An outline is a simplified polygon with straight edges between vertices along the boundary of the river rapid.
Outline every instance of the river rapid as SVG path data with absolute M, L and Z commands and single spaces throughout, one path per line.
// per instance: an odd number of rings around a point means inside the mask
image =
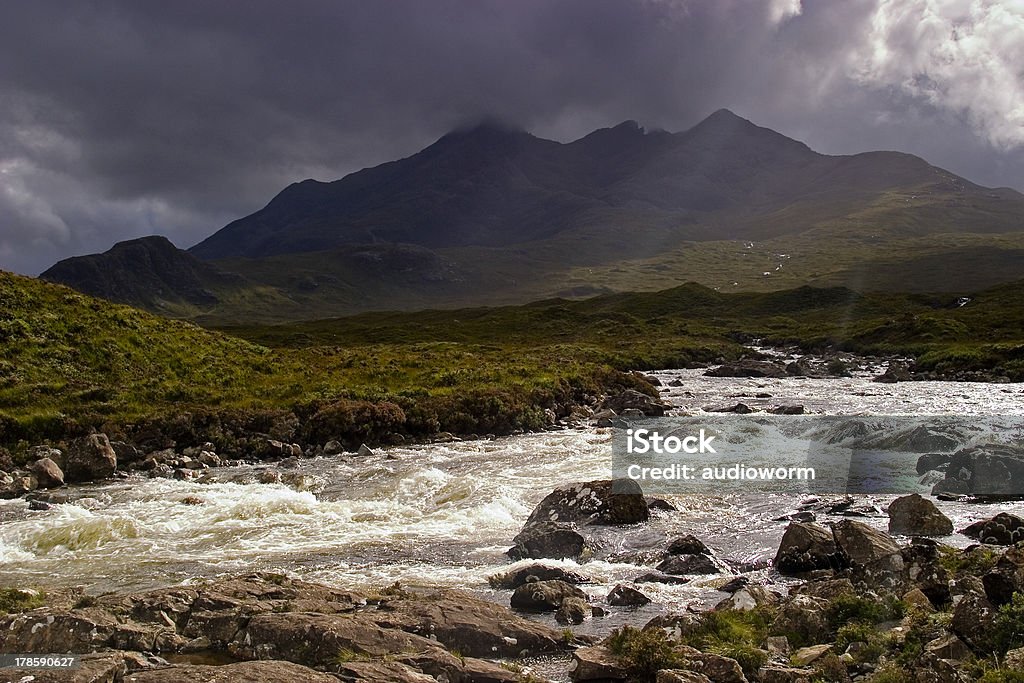
M 257 483 L 265 465 L 211 470 L 205 483 L 133 476 L 129 479 L 72 488 L 70 503 L 32 512 L 24 500 L 0 501 L 0 585 L 51 587 L 83 586 L 90 593 L 144 589 L 256 570 L 272 570 L 348 588 L 376 588 L 392 584 L 460 587 L 508 605 L 508 593 L 489 589 L 486 577 L 512 568 L 504 553 L 536 503 L 558 485 L 611 476 L 611 430 L 590 427 L 485 440 L 391 448 L 366 457 L 334 457 L 303 460 L 286 472 L 289 483 Z M 871 383 L 879 368 L 864 368 L 853 377 L 838 379 L 757 379 L 704 377 L 701 370 L 667 370 L 655 374 L 664 382 L 663 396 L 677 411 L 698 415 L 704 406 L 741 401 L 759 409 L 781 404 L 803 404 L 810 413 L 853 415 L 1024 415 L 1024 385 L 938 382 Z M 598 531 L 602 547 L 595 559 L 578 567 L 572 562 L 561 563 L 594 579 L 585 591 L 597 602 L 615 585 L 650 570 L 653 559 L 672 537 L 691 533 L 704 540 L 720 557 L 758 567 L 773 557 L 786 524 L 776 519 L 796 509 L 798 496 L 749 494 L 724 496 L 665 496 L 679 511 L 656 511 L 650 523 L 634 527 Z M 659 612 L 695 603 L 709 605 L 724 597 L 706 577 L 684 586 L 645 584 L 641 587 L 655 602 L 638 610 L 613 610 L 609 618 L 589 620 L 576 631 L 601 635 L 624 621 L 643 622 Z M 976 504 L 938 502 L 957 528 L 1001 510 L 1023 510 L 1022 503 Z M 862 498 L 858 503 L 883 509 L 891 497 Z M 861 520 L 885 529 L 887 518 L 881 514 Z M 783 581 L 763 568 L 754 570 L 763 581 Z M 956 534 L 944 541 L 961 547 L 970 541 Z

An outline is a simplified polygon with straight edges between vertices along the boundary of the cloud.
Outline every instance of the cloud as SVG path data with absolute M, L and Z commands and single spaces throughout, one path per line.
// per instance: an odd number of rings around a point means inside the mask
M 962 114 L 974 129 L 994 146 L 1008 148 L 1024 146 L 1024 2 L 999 0 L 964 1 L 960 0 L 882 0 L 871 18 L 870 30 L 862 52 L 853 59 L 853 78 L 870 87 L 896 89 L 939 108 Z
M 683 130 L 722 106 L 832 154 L 883 148 L 903 149 L 983 183 L 1024 187 L 1019 75 L 1012 70 L 1022 59 L 1020 3 L 856 0 L 515 0 L 394 0 L 384 3 L 338 0 L 211 2 L 204 0 L 98 0 L 86 4 L 39 0 L 0 4 L 0 168 L 6 169 L 0 194 L 0 267 L 32 273 L 67 255 L 107 249 L 114 240 L 158 232 L 187 247 L 240 216 L 258 209 L 287 184 L 308 177 L 330 180 L 360 168 L 414 153 L 452 128 L 474 118 L 497 116 L 541 135 L 565 141 L 626 119 L 670 130 Z

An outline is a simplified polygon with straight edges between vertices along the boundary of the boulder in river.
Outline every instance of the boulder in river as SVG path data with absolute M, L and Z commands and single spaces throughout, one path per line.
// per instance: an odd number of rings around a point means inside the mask
M 64 453 L 64 460 L 62 468 L 65 481 L 69 483 L 78 483 L 94 481 L 112 477 L 117 468 L 117 458 L 107 436 L 101 433 L 97 433 L 69 441 Z
M 513 608 L 529 611 L 541 612 L 557 610 L 565 599 L 571 597 L 586 600 L 586 594 L 574 585 L 559 580 L 552 580 L 527 583 L 519 587 L 513 592 L 510 602 Z
M 600 410 L 610 410 L 617 414 L 621 415 L 628 410 L 635 410 L 648 417 L 659 417 L 664 415 L 666 411 L 666 405 L 659 399 L 640 392 L 634 389 L 627 389 L 619 394 L 607 397 L 600 405 Z
M 46 457 L 36 460 L 30 467 L 30 471 L 36 478 L 38 488 L 48 489 L 51 488 L 58 488 L 64 484 L 64 474 L 60 467 L 50 457 Z
M 489 577 L 488 581 L 491 587 L 497 589 L 513 590 L 524 584 L 536 581 L 558 580 L 575 585 L 590 582 L 590 579 L 582 575 L 560 567 L 549 566 L 535 563 Z
M 651 515 L 641 487 L 634 481 L 629 479 L 600 480 L 561 486 L 549 494 L 535 507 L 527 521 L 527 525 L 538 522 L 550 522 L 609 525 L 622 524 L 632 524 L 647 521 Z
M 787 575 L 796 575 L 822 569 L 838 568 L 839 564 L 838 548 L 832 533 L 829 529 L 815 523 L 791 522 L 785 530 L 773 563 L 778 572 Z
M 586 549 L 586 541 L 573 524 L 554 522 L 528 522 L 513 540 L 514 546 L 507 551 L 507 555 L 514 560 L 529 559 L 579 559 Z
M 1006 512 L 1002 512 L 989 519 L 974 523 L 962 530 L 962 534 L 985 544 L 1009 546 L 1024 540 L 1024 518 Z
M 640 606 L 648 604 L 652 601 L 647 595 L 636 589 L 622 584 L 617 584 L 609 593 L 606 599 L 609 605 L 616 606 Z
M 942 513 L 934 503 L 918 494 L 911 494 L 896 499 L 889 505 L 888 512 L 890 518 L 888 529 L 891 534 L 914 536 L 946 536 L 953 533 L 953 523 L 946 515 Z
M 985 445 L 961 449 L 952 455 L 945 471 L 945 479 L 937 483 L 932 490 L 933 494 L 944 493 L 966 495 L 997 495 L 1024 496 L 1024 450 L 1018 447 L 1003 445 Z
M 731 364 L 726 364 L 707 370 L 704 375 L 710 377 L 738 377 L 761 378 L 782 378 L 788 376 L 785 367 L 774 362 L 766 361 L 746 360 Z

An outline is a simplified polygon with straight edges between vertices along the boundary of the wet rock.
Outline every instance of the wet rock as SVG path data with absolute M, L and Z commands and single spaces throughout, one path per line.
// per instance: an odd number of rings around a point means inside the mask
M 592 609 L 585 600 L 575 597 L 566 597 L 556 611 L 555 618 L 558 623 L 563 624 L 580 624 L 592 613 Z
M 832 533 L 829 529 L 813 523 L 791 522 L 787 527 L 781 540 L 779 548 L 773 562 L 776 569 L 784 575 L 797 575 L 817 570 L 835 568 L 839 566 L 838 548 Z
M 912 494 L 898 498 L 891 503 L 888 509 L 890 519 L 888 528 L 890 534 L 914 536 L 946 536 L 953 533 L 953 525 L 951 520 L 939 510 L 934 503 L 918 494 Z
M 610 650 L 602 646 L 578 648 L 573 654 L 573 659 L 569 667 L 571 677 L 573 681 L 610 681 L 627 679 L 627 672 Z
M 583 591 L 571 584 L 556 580 L 533 582 L 518 587 L 512 594 L 510 603 L 513 608 L 522 610 L 540 612 L 557 610 L 566 598 L 573 597 L 585 600 L 587 596 Z
M 803 415 L 805 412 L 805 407 L 802 405 L 779 405 L 769 410 L 770 414 L 781 415 Z
M 642 606 L 650 603 L 651 599 L 640 591 L 625 585 L 619 584 L 614 587 L 609 593 L 607 597 L 608 604 L 614 606 Z
M 579 559 L 586 549 L 586 539 L 576 530 L 575 525 L 556 522 L 529 522 L 513 540 L 514 545 L 507 553 L 512 560 L 529 559 Z
M 706 412 L 719 413 L 749 414 L 755 412 L 755 410 L 743 402 L 738 402 L 732 405 L 706 406 L 702 409 Z
M 117 468 L 117 457 L 106 435 L 101 433 L 90 435 L 68 442 L 62 465 L 65 483 L 79 483 L 104 479 L 112 477 Z
M 643 416 L 652 417 L 664 416 L 667 407 L 662 403 L 660 399 L 649 396 L 633 389 L 627 389 L 615 396 L 609 396 L 600 405 L 601 410 L 611 410 L 620 415 L 629 410 L 639 411 Z
M 773 362 L 748 360 L 732 364 L 726 364 L 707 370 L 703 375 L 711 377 L 742 377 L 765 378 L 782 378 L 787 376 L 786 368 Z
M 739 576 L 725 582 L 716 589 L 720 591 L 731 594 L 747 586 L 750 582 L 750 578 L 745 576 Z
M 1020 546 L 1013 546 L 1006 551 L 997 562 L 993 569 L 982 577 L 982 583 L 987 597 L 994 605 L 999 606 L 1009 603 L 1015 591 L 1024 593 L 1024 549 Z
M 632 524 L 647 521 L 650 515 L 642 490 L 635 481 L 627 479 L 615 480 L 601 480 L 567 485 L 558 488 L 544 498 L 532 512 L 526 525 L 537 522 L 572 522 L 580 524 L 599 524 L 603 525 Z
M 326 456 L 333 456 L 341 454 L 345 452 L 343 444 L 336 440 L 331 440 L 326 443 L 323 448 L 323 454 Z
M 64 474 L 55 461 L 48 457 L 37 459 L 30 467 L 30 471 L 36 478 L 38 488 L 46 489 L 59 487 L 64 485 Z
M 365 457 L 369 457 L 375 455 L 374 451 L 370 448 L 364 443 L 360 445 L 360 446 L 356 453 L 357 456 Z
M 221 666 L 199 665 L 181 665 L 130 674 L 124 679 L 125 683 L 249 683 L 259 681 L 273 681 L 277 683 L 338 683 L 338 679 L 330 674 L 322 673 L 308 667 L 284 661 L 259 661 L 238 663 Z M 399 681 L 435 681 L 419 673 L 419 678 L 404 678 L 385 679 Z
M 53 506 L 45 501 L 37 500 L 30 500 L 29 503 L 29 509 L 33 511 L 44 511 L 51 510 Z
M 670 542 L 666 552 L 672 555 L 693 555 L 704 554 L 711 555 L 712 551 L 699 539 L 693 535 L 688 535 L 674 539 Z
M 533 564 L 518 568 L 505 573 L 491 576 L 487 579 L 491 587 L 497 589 L 513 590 L 529 582 L 539 581 L 558 580 L 575 585 L 591 582 L 589 578 L 575 572 L 559 567 L 555 567 L 538 564 Z
M 727 565 L 711 555 L 705 554 L 696 554 L 692 555 L 677 555 L 671 556 L 657 565 L 656 570 L 663 573 L 675 576 L 696 574 L 705 575 L 731 573 L 731 569 Z
M 661 498 L 647 498 L 648 510 L 657 510 L 669 512 L 679 511 L 677 507 L 671 503 Z
M 896 361 L 890 361 L 886 371 L 881 375 L 875 377 L 872 381 L 878 383 L 893 383 L 911 381 L 913 380 L 913 376 L 908 366 L 904 363 Z
M 691 579 L 681 576 L 675 576 L 659 572 L 647 572 L 633 579 L 634 584 L 651 583 L 660 583 L 674 585 L 681 585 L 689 583 Z
M 1000 513 L 989 519 L 977 522 L 962 530 L 963 534 L 984 544 L 997 545 L 1012 545 L 1024 539 L 1024 519 L 1018 516 L 1006 512 Z
M 960 450 L 953 454 L 947 467 L 945 479 L 933 486 L 932 494 L 945 493 L 965 495 L 1008 495 L 1019 496 L 1024 495 L 1024 451 L 1017 447 L 1001 445 L 983 445 Z

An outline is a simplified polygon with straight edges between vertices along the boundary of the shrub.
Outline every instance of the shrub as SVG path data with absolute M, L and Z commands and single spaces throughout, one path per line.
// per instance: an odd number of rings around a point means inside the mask
M 611 634 L 606 642 L 607 647 L 627 671 L 631 680 L 646 681 L 653 681 L 659 670 L 681 667 L 686 661 L 675 649 L 674 645 L 665 632 L 659 628 L 643 630 L 628 626 L 624 626 Z

